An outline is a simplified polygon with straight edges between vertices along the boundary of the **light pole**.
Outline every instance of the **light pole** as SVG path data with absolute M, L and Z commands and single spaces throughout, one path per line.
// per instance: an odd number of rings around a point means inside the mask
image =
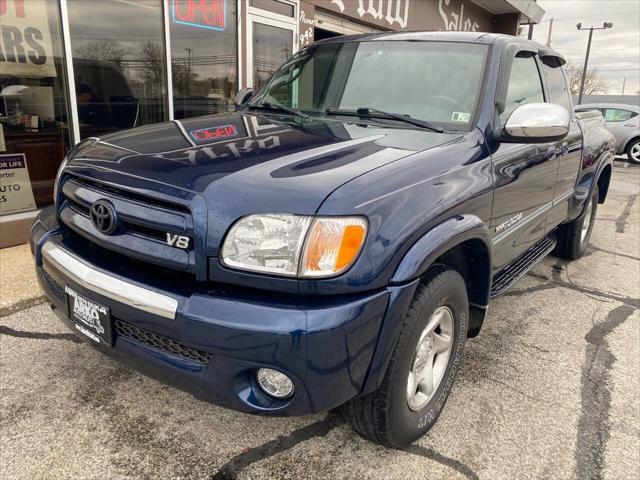
M 191 71 L 192 67 L 192 49 L 186 46 L 185 50 L 187 53 L 187 77 L 186 81 L 185 90 L 186 96 L 190 96 Z
M 604 22 L 602 27 L 596 27 L 582 28 L 582 24 L 580 23 L 577 24 L 577 30 L 589 30 L 588 42 L 584 65 L 581 81 L 581 84 L 579 94 L 578 105 L 581 104 L 586 76 L 589 57 L 591 45 L 592 40 L 593 30 L 603 30 L 613 27 L 613 23 L 608 22 Z

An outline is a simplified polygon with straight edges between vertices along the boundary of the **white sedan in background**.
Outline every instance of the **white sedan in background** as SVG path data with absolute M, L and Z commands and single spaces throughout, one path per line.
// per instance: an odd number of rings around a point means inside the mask
M 583 104 L 575 107 L 575 111 L 587 111 L 598 110 L 603 114 L 606 124 L 606 128 L 616 137 L 616 154 L 621 154 L 625 153 L 630 161 L 640 165 L 640 107 L 634 105 L 594 103 L 595 104 Z

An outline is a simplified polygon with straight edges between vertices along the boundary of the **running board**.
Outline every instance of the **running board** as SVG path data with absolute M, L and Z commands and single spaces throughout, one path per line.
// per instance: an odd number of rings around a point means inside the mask
M 496 275 L 493 279 L 490 296 L 495 297 L 504 293 L 530 270 L 534 266 L 554 249 L 556 242 L 554 238 L 546 237 L 536 243 L 513 262 Z

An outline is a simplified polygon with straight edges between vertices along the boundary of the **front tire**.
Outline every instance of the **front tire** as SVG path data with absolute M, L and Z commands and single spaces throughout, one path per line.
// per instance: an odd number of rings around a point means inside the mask
M 450 392 L 461 361 L 467 335 L 468 302 L 465 282 L 457 271 L 437 267 L 427 274 L 419 286 L 403 323 L 383 381 L 379 389 L 365 396 L 351 400 L 342 407 L 343 414 L 357 432 L 372 441 L 401 449 L 424 435 L 435 423 L 441 412 Z
M 597 211 L 599 189 L 595 186 L 587 202 L 581 215 L 571 222 L 560 226 L 557 232 L 557 244 L 553 254 L 559 257 L 570 260 L 575 260 L 583 256 L 586 251 L 594 225 Z
M 635 164 L 640 164 L 640 138 L 636 138 L 629 142 L 625 150 L 625 152 L 629 161 Z

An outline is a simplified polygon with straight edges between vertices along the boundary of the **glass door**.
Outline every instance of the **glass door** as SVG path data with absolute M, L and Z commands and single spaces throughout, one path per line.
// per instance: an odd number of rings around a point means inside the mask
M 295 13 L 296 4 L 291 3 L 275 1 L 289 6 L 290 10 L 281 11 L 277 12 L 256 8 L 249 6 L 248 21 L 247 69 L 248 73 L 247 86 L 257 89 L 270 78 L 283 62 L 289 58 L 297 49 L 297 25 Z M 257 7 L 260 2 L 252 1 Z M 286 15 L 290 11 L 292 16 Z

